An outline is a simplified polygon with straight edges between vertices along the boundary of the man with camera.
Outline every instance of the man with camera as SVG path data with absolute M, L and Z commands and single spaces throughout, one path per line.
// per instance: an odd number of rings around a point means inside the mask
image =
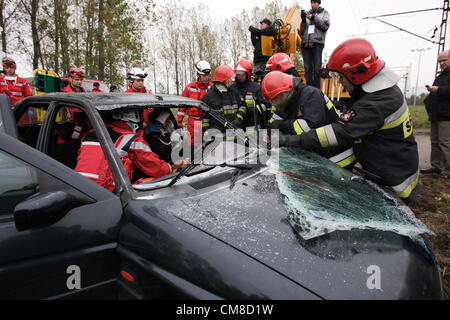
M 330 26 L 330 15 L 325 9 L 321 7 L 321 0 L 311 0 L 311 10 L 307 12 L 302 9 L 302 23 L 301 27 L 302 43 L 302 48 L 307 84 L 314 86 L 320 89 L 320 77 L 319 73 L 322 65 L 322 54 L 325 43 L 326 34 Z

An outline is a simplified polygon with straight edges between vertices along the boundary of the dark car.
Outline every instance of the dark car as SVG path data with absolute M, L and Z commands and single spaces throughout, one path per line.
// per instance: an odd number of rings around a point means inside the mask
M 218 148 L 235 142 L 225 142 L 206 147 L 207 158 L 186 170 L 141 184 L 130 181 L 106 129 L 102 116 L 117 109 L 163 109 L 196 107 L 222 120 L 203 103 L 181 97 L 108 93 L 104 94 L 48 94 L 27 98 L 15 106 L 13 115 L 6 96 L 0 96 L 0 299 L 99 299 L 103 298 L 164 299 L 442 299 L 443 292 L 439 266 L 431 250 L 420 235 L 427 230 L 399 202 L 382 191 L 335 167 L 329 162 L 313 154 L 289 150 L 280 151 L 280 165 L 223 161 Z M 77 152 L 58 153 L 58 137 L 67 125 L 67 108 L 77 109 L 84 114 L 99 140 L 114 177 L 116 189 L 110 192 L 74 171 Z M 246 150 L 233 155 L 234 160 L 247 159 L 256 153 Z

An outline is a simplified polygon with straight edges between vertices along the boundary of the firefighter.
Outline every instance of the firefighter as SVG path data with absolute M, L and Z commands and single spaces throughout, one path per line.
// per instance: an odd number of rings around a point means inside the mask
M 68 93 L 79 93 L 86 92 L 86 91 L 82 86 L 82 82 L 85 77 L 85 71 L 80 68 L 74 67 L 69 70 L 68 74 L 69 78 L 69 84 L 60 91 L 62 91 Z
M 234 124 L 238 128 L 243 128 L 238 124 L 241 124 L 245 118 L 245 102 L 237 90 L 232 86 L 233 82 L 234 72 L 233 68 L 227 65 L 221 65 L 215 70 L 213 80 L 214 85 L 208 90 L 202 101 L 206 103 L 208 106 L 217 111 L 229 122 Z M 226 130 L 223 125 L 218 122 L 207 114 L 203 114 L 203 130 L 206 131 L 210 129 L 219 129 L 223 134 Z M 230 140 L 235 138 L 230 136 Z
M 33 95 L 29 84 L 26 80 L 16 75 L 16 70 L 17 66 L 14 60 L 10 58 L 4 57 L 2 63 L 4 70 L 4 75 L 0 79 L 0 93 L 6 94 L 9 97 L 11 105 L 13 105 L 19 101 L 25 98 Z
M 256 124 L 262 128 L 265 128 L 266 124 L 266 103 L 262 96 L 260 85 L 251 80 L 253 66 L 251 62 L 245 59 L 240 59 L 235 65 L 234 70 L 236 79 L 232 87 L 237 90 L 244 99 L 245 103 L 237 117 L 242 121 L 242 124 L 238 124 L 239 127 L 245 127 L 247 134 L 254 134 L 254 129 Z M 241 119 L 241 118 L 245 113 L 245 118 Z
M 194 65 L 197 75 L 197 81 L 188 84 L 184 89 L 182 93 L 182 96 L 201 101 L 206 94 L 207 90 L 214 85 L 210 81 L 211 68 L 209 63 L 206 61 L 197 61 Z M 187 130 L 189 133 L 190 138 L 185 140 L 187 144 L 194 147 L 202 144 L 202 116 L 201 111 L 197 108 L 180 108 L 177 115 L 178 126 L 183 127 L 183 121 L 186 115 L 188 117 L 187 126 Z M 193 129 L 197 127 L 198 128 L 197 132 Z
M 354 101 L 352 109 L 347 113 L 341 116 L 340 121 L 312 130 L 301 135 L 280 135 L 279 140 L 280 146 L 287 146 L 298 147 L 308 150 L 319 150 L 333 146 L 339 146 L 352 143 L 356 158 L 361 165 L 367 178 L 393 191 L 408 204 L 415 196 L 419 179 L 418 168 L 418 155 L 417 144 L 414 138 L 408 107 L 401 91 L 397 85 L 400 78 L 385 66 L 385 62 L 378 57 L 373 47 L 367 40 L 356 38 L 346 41 L 337 47 L 332 54 L 327 67 L 332 73 L 332 77 L 337 77 L 349 93 Z
M 113 122 L 107 125 L 107 129 L 118 153 L 131 182 L 135 168 L 139 168 L 143 173 L 152 178 L 157 178 L 175 172 L 180 168 L 187 164 L 182 161 L 178 161 L 172 166 L 159 158 L 156 154 L 152 152 L 148 144 L 143 138 L 136 134 L 136 130 L 142 122 L 142 119 L 140 110 L 119 110 L 113 112 L 112 116 Z M 113 175 L 105 158 L 101 145 L 94 131 L 90 131 L 83 139 L 79 152 L 78 161 L 75 171 L 88 178 L 112 192 L 115 188 Z M 105 116 L 106 123 L 108 121 Z
M 266 67 L 266 71 L 278 71 L 300 78 L 300 76 L 297 71 L 289 55 L 280 52 L 273 55 L 267 62 Z
M 264 79 L 262 83 L 262 90 L 266 99 L 271 102 L 274 107 L 274 113 L 272 117 L 269 121 L 269 129 L 279 129 L 282 134 L 293 135 L 301 135 L 312 130 L 337 121 L 340 115 L 331 101 L 317 88 L 303 84 L 299 78 L 277 71 L 271 71 Z M 348 169 L 352 169 L 355 163 L 355 159 L 352 148 L 350 143 L 345 145 L 325 149 L 316 152 L 321 155 L 328 158 L 339 166 Z
M 127 74 L 127 79 L 129 82 L 129 88 L 124 92 L 127 93 L 152 93 L 152 91 L 151 90 L 147 90 L 144 84 L 144 80 L 147 76 L 148 74 L 143 71 L 142 69 L 138 68 L 132 68 Z

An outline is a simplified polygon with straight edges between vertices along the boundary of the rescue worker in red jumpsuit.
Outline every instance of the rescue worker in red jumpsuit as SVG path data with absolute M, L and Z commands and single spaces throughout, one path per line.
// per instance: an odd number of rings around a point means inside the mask
M 136 130 L 142 122 L 141 110 L 119 110 L 113 112 L 112 116 L 113 122 L 107 125 L 107 129 L 123 164 L 129 178 L 132 182 L 134 169 L 139 168 L 143 173 L 152 178 L 157 178 L 171 173 L 186 165 L 184 161 L 178 161 L 172 166 L 158 157 L 143 138 L 136 134 Z M 113 175 L 105 158 L 101 145 L 94 131 L 90 131 L 83 139 L 79 152 L 78 161 L 75 171 L 88 178 L 112 192 L 114 191 L 115 187 Z
M 85 73 L 83 69 L 75 67 L 74 67 L 70 69 L 68 73 L 69 77 L 69 85 L 60 90 L 63 92 L 70 93 L 82 93 L 87 91 L 82 87 L 82 82 L 85 77 Z
M 206 61 L 197 61 L 194 65 L 197 75 L 197 81 L 188 84 L 183 91 L 182 96 L 201 101 L 207 92 L 209 88 L 213 86 L 210 80 L 211 69 L 210 64 Z M 187 144 L 192 147 L 198 146 L 202 144 L 202 112 L 196 108 L 180 108 L 177 115 L 178 126 L 183 127 L 183 121 L 186 115 L 188 117 L 187 128 L 189 135 L 189 139 L 185 139 Z
M 16 75 L 16 70 L 17 66 L 14 60 L 6 57 L 2 59 L 2 63 L 4 70 L 4 76 L 0 77 L 0 93 L 5 94 L 9 97 L 11 105 L 13 105 L 19 101 L 25 98 L 33 95 L 31 88 L 28 82 L 24 79 Z
M 144 84 L 144 81 L 148 74 L 144 72 L 141 68 L 132 68 L 127 74 L 127 79 L 129 82 L 129 88 L 124 92 L 127 93 L 148 93 L 152 94 L 152 90 L 147 90 Z

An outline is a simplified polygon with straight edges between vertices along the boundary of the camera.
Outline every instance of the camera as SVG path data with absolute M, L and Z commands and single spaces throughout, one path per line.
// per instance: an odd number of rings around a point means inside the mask
M 307 12 L 305 10 L 301 10 L 301 18 L 303 22 L 306 18 L 306 16 Z

